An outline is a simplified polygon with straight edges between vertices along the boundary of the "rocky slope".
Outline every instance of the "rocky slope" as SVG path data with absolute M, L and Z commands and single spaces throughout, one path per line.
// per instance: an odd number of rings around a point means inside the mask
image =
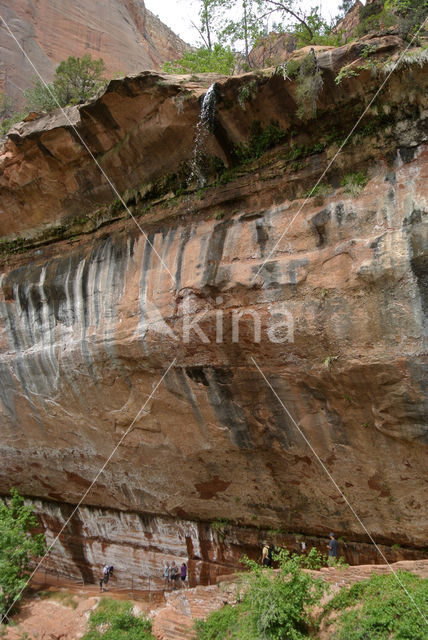
M 157 69 L 164 61 L 175 59 L 181 55 L 187 46 L 178 37 L 144 6 L 143 0 L 96 0 L 92 2 L 60 0 L 44 0 L 35 3 L 29 0 L 0 0 L 0 12 L 44 79 L 50 81 L 59 62 L 71 55 L 80 56 L 89 53 L 95 58 L 103 57 L 109 75 L 139 72 L 144 69 Z M 20 107 L 23 99 L 21 91 L 31 86 L 36 74 L 2 24 L 0 30 L 0 90 L 4 91 L 14 99 L 16 107 Z
M 160 640 L 189 640 L 195 637 L 194 622 L 198 619 L 205 619 L 212 612 L 219 609 L 227 603 L 235 604 L 240 581 L 237 575 L 219 577 L 216 585 L 181 589 L 176 591 L 158 592 L 146 592 L 134 590 L 119 590 L 111 583 L 108 593 L 100 594 L 98 586 L 78 585 L 70 580 L 58 579 L 48 574 L 46 582 L 42 575 L 32 582 L 32 589 L 25 599 L 20 611 L 14 618 L 15 625 L 8 627 L 3 637 L 7 640 L 21 640 L 24 634 L 43 640 L 77 640 L 87 631 L 87 621 L 91 612 L 97 605 L 100 599 L 105 597 L 132 601 L 134 615 L 146 614 L 152 618 L 152 633 Z M 313 575 L 320 578 L 331 586 L 328 598 L 332 597 L 339 589 L 370 577 L 373 573 L 384 574 L 391 572 L 387 565 L 363 565 L 346 568 L 325 568 L 320 571 L 312 571 Z M 392 569 L 411 572 L 423 578 L 428 577 L 428 560 L 396 562 Z M 331 628 L 324 620 L 317 638 L 324 639 L 331 639 Z
M 109 557 L 125 581 L 158 574 L 165 559 L 189 559 L 192 581 L 203 581 L 236 565 L 242 550 L 255 555 L 265 535 L 293 547 L 298 532 L 323 546 L 330 529 L 346 538 L 348 558 L 355 562 L 377 560 L 365 534 L 277 399 L 281 399 L 378 543 L 402 546 L 395 558 L 420 556 L 426 543 L 425 461 L 427 440 L 423 390 L 423 325 L 426 297 L 423 217 L 426 207 L 426 65 L 410 64 L 395 71 L 349 143 L 336 158 L 338 147 L 381 83 L 381 69 L 403 44 L 389 36 L 316 53 L 324 81 L 316 117 L 303 122 L 296 117 L 297 83 L 272 72 L 229 78 L 185 78 L 146 73 L 110 84 L 101 98 L 67 112 L 75 129 L 58 113 L 14 128 L 1 151 L 0 222 L 4 239 L 0 306 L 1 492 L 6 493 L 12 484 L 33 499 L 52 540 L 125 432 L 133 426 L 55 547 L 51 562 L 90 581 Z M 208 187 L 194 193 L 187 180 L 201 96 L 216 79 L 216 117 L 204 148 Z M 363 66 L 366 43 L 373 45 L 379 76 L 361 68 L 337 85 L 334 80 L 344 65 Z M 127 214 L 81 142 L 82 138 L 124 198 L 135 220 Z M 340 185 L 344 174 L 366 173 L 367 185 L 350 193 Z M 302 198 L 334 157 L 321 194 L 306 201 Z M 239 164 L 244 144 L 250 145 L 246 163 Z M 262 156 L 266 141 L 279 144 Z M 230 168 L 221 173 L 219 158 Z

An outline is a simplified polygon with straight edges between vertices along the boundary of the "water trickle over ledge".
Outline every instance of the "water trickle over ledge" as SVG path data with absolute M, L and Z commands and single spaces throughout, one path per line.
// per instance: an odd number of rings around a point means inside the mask
M 115 208 L 93 234 L 84 221 L 74 237 L 3 257 L 0 306 L 1 493 L 6 494 L 12 484 L 39 503 L 45 524 L 53 531 L 86 490 L 174 357 L 178 360 L 89 495 L 84 508 L 58 548 L 70 566 L 85 562 L 87 571 L 115 555 L 124 567 L 135 550 L 139 562 L 155 573 L 166 557 L 192 558 L 199 576 L 235 566 L 240 548 L 256 553 L 262 535 L 302 535 L 322 541 L 331 529 L 353 549 L 351 560 L 373 561 L 365 546 L 365 537 L 249 359 L 254 357 L 378 542 L 401 547 L 388 553 L 421 554 L 426 542 L 425 474 L 426 432 L 423 398 L 423 215 L 426 204 L 426 153 L 423 107 L 412 88 L 426 81 L 426 68 L 415 67 L 392 78 L 387 98 L 389 115 L 370 114 L 356 145 L 349 145 L 338 158 L 325 195 L 310 199 L 288 229 L 302 202 L 300 196 L 313 186 L 336 143 L 328 138 L 340 117 L 347 126 L 377 82 L 368 74 L 350 79 L 345 88 L 335 85 L 331 65 L 351 50 L 320 53 L 326 88 L 320 99 L 323 117 L 303 125 L 293 119 L 295 87 L 281 76 L 218 79 L 215 135 L 208 135 L 206 153 L 227 160 L 236 144 L 248 144 L 252 123 L 263 115 L 262 130 L 276 120 L 286 135 L 263 156 L 209 181 L 203 195 L 157 193 L 148 211 L 144 195 L 160 176 L 174 172 L 191 157 L 204 86 L 149 74 L 110 83 L 106 93 L 93 103 L 69 110 L 100 161 L 129 201 L 155 249 L 176 279 L 175 284 L 137 227 Z M 112 196 L 66 124 L 56 117 L 24 124 L 13 133 L 2 152 L 1 195 L 3 234 L 36 234 L 47 224 L 66 224 L 111 203 Z M 294 319 L 294 342 L 271 343 L 267 331 L 276 304 L 284 304 Z M 339 184 L 351 168 L 366 173 L 368 182 L 358 195 L 351 195 Z M 208 342 L 193 331 L 191 343 L 181 339 L 188 311 L 201 317 L 199 325 Z M 249 81 L 257 82 L 257 93 L 243 111 L 236 96 Z M 152 303 L 177 339 L 146 321 Z M 232 310 L 242 313 L 239 342 L 232 342 Z M 263 327 L 261 342 L 255 342 L 253 319 L 256 310 Z M 215 536 L 215 523 L 228 528 L 224 545 Z M 217 343 L 218 321 L 222 320 L 223 340 Z M 188 96 L 180 114 L 176 97 Z

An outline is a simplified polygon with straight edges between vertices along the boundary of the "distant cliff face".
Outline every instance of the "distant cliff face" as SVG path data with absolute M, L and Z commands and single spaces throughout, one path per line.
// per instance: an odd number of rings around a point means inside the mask
M 296 84 L 278 75 L 250 75 L 217 79 L 216 119 L 204 150 L 232 165 L 200 192 L 173 183 L 191 154 L 201 95 L 213 80 L 147 74 L 111 83 L 101 98 L 68 112 L 103 168 L 116 183 L 148 239 L 115 201 L 111 190 L 61 114 L 15 127 L 1 152 L 0 207 L 3 235 L 37 244 L 24 253 L 3 252 L 0 309 L 0 491 L 6 493 L 12 483 L 37 502 L 47 528 L 57 530 L 131 423 L 133 428 L 93 487 L 63 544 L 70 546 L 67 562 L 83 562 L 88 573 L 103 551 L 111 543 L 122 559 L 127 545 L 153 566 L 174 554 L 210 564 L 236 564 L 239 548 L 260 544 L 255 528 L 323 536 L 332 529 L 358 547 L 366 536 L 280 403 L 279 396 L 377 541 L 422 549 L 426 544 L 427 511 L 425 489 L 427 437 L 423 382 L 424 311 L 426 307 L 425 228 L 427 163 L 425 91 L 427 66 L 414 65 L 393 75 L 386 91 L 365 116 L 352 142 L 342 150 L 323 182 L 323 192 L 305 202 L 302 196 L 313 186 L 379 85 L 368 69 L 336 85 L 334 78 L 344 63 L 354 61 L 362 47 L 358 44 L 318 54 L 324 80 L 318 118 L 303 123 L 296 118 Z M 237 165 L 237 153 L 248 140 L 264 141 L 271 128 L 281 143 L 258 159 Z M 216 521 L 218 531 L 235 522 L 228 545 L 236 545 L 234 553 L 219 551 L 204 523 Z M 347 173 L 367 175 L 365 188 L 346 190 L 341 181 Z M 401 43 L 394 37 L 375 41 L 383 56 L 397 50 Z M 271 386 L 261 377 L 252 358 L 259 364 Z M 56 224 L 57 242 L 47 241 Z
M 71 55 L 80 56 L 89 53 L 95 58 L 102 57 L 111 76 L 115 73 L 129 74 L 148 69 L 157 69 L 165 61 L 179 57 L 188 46 L 144 6 L 143 0 L 96 0 L 89 2 L 82 0 L 42 0 L 36 3 L 29 0 L 0 0 L 0 11 L 30 58 L 45 79 L 50 82 L 57 64 Z M 35 73 L 3 26 L 0 26 L 0 47 L 2 54 L 0 64 L 0 88 L 13 98 L 18 107 L 22 103 L 22 90 L 32 86 Z

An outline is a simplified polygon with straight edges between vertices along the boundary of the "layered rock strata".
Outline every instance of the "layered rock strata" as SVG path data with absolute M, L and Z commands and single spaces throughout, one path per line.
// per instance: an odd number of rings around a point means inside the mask
M 88 53 L 94 58 L 103 58 L 109 75 L 132 73 L 145 69 L 158 69 L 163 62 L 179 58 L 188 46 L 145 7 L 143 0 L 98 0 L 90 2 L 61 0 L 42 0 L 35 3 L 28 0 L 0 0 L 0 13 L 9 25 L 15 36 L 45 81 L 51 81 L 57 65 L 71 55 L 80 57 Z M 23 105 L 23 91 L 34 84 L 35 72 L 3 25 L 0 25 L 0 47 L 2 54 L 0 65 L 0 89 L 12 97 L 17 109 Z
M 255 161 L 228 171 L 202 193 L 191 194 L 189 185 L 171 194 L 171 172 L 177 176 L 191 156 L 200 96 L 214 78 L 189 81 L 149 74 L 111 83 L 102 98 L 70 112 L 81 134 L 125 198 L 142 231 L 111 203 L 110 188 L 62 115 L 16 127 L 2 151 L 2 232 L 11 239 L 19 233 L 30 248 L 23 254 L 4 255 L 0 306 L 1 492 L 6 493 L 12 483 L 29 497 L 53 502 L 37 504 L 48 530 L 56 531 L 91 484 L 103 464 L 120 444 L 60 541 L 74 538 L 80 551 L 61 553 L 87 577 L 110 555 L 135 578 L 158 572 L 166 556 L 189 557 L 194 578 L 207 581 L 217 567 L 236 567 L 240 547 L 255 552 L 262 538 L 278 530 L 323 538 L 331 529 L 354 545 L 350 560 L 375 561 L 366 547 L 367 535 L 327 476 L 327 468 L 377 542 L 420 552 L 426 543 L 426 436 L 423 387 L 423 326 L 426 295 L 423 215 L 426 208 L 427 149 L 422 87 L 427 70 L 416 66 L 392 76 L 387 91 L 367 114 L 353 144 L 343 150 L 326 176 L 323 194 L 305 201 L 301 196 L 312 186 L 338 150 L 338 111 L 345 129 L 376 89 L 376 80 L 364 72 L 338 86 L 333 81 L 340 64 L 354 60 L 358 45 L 319 54 L 325 80 L 319 106 L 323 117 L 301 125 L 295 115 L 295 85 L 275 74 L 217 80 L 217 117 L 205 151 L 233 166 L 241 145 L 249 143 L 257 119 L 259 131 L 281 126 L 282 144 Z M 344 174 L 365 172 L 368 184 L 352 193 L 340 186 Z M 48 244 L 39 234 L 60 224 L 75 236 Z M 228 535 L 232 523 L 237 523 L 233 553 L 230 541 L 213 543 L 213 530 Z M 241 107 L 235 97 L 250 83 L 255 95 Z M 392 38 L 378 43 L 384 53 L 398 45 Z M 306 148 L 297 161 L 289 151 Z

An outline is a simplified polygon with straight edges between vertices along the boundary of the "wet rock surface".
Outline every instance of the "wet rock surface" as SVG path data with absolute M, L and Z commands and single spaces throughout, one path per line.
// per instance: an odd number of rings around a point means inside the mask
M 218 83 L 217 128 L 207 142 L 207 152 L 226 160 L 235 143 L 248 139 L 252 119 L 277 120 L 288 130 L 293 122 L 293 87 L 278 76 L 261 77 L 258 93 L 243 110 L 236 100 L 240 88 L 255 77 L 183 79 L 147 74 L 111 83 L 105 95 L 69 112 L 119 190 L 138 189 L 132 207 L 146 236 L 122 214 L 99 229 L 3 258 L 0 307 L 1 492 L 6 494 L 12 484 L 35 501 L 48 532 L 59 531 L 116 446 L 120 445 L 65 531 L 52 562 L 64 555 L 71 570 L 90 582 L 108 555 L 117 553 L 124 572 L 136 578 L 160 572 L 165 557 L 190 558 L 196 578 L 208 582 L 220 569 L 236 567 L 243 547 L 256 554 L 264 536 L 278 530 L 283 533 L 311 536 L 323 542 L 330 529 L 352 546 L 352 562 L 377 560 L 365 545 L 368 538 L 278 400 L 278 396 L 378 543 L 400 546 L 402 555 L 420 553 L 426 543 L 426 414 L 423 389 L 423 348 L 425 295 L 424 258 L 427 163 L 422 95 L 411 87 L 423 85 L 425 68 L 393 76 L 384 103 L 392 118 L 345 149 L 337 159 L 326 195 L 303 201 L 302 194 L 313 186 L 339 145 L 314 150 L 295 168 L 284 157 L 292 144 L 271 152 L 200 194 L 188 192 L 179 200 L 165 191 L 147 212 L 141 188 L 190 159 L 201 96 L 215 79 Z M 12 132 L 2 151 L 1 232 L 8 238 L 19 232 L 27 237 L 112 201 L 109 188 L 66 123 L 53 116 L 22 125 Z M 327 67 L 354 54 L 346 47 L 325 58 L 326 80 L 316 127 L 327 135 L 340 113 L 348 124 L 374 81 L 367 73 L 336 89 Z M 343 173 L 366 170 L 368 182 L 359 194 L 350 195 L 340 186 Z M 314 135 L 314 122 L 298 135 Z M 157 538 L 153 548 L 147 546 L 151 533 Z M 189 96 L 177 109 L 178 96 Z

